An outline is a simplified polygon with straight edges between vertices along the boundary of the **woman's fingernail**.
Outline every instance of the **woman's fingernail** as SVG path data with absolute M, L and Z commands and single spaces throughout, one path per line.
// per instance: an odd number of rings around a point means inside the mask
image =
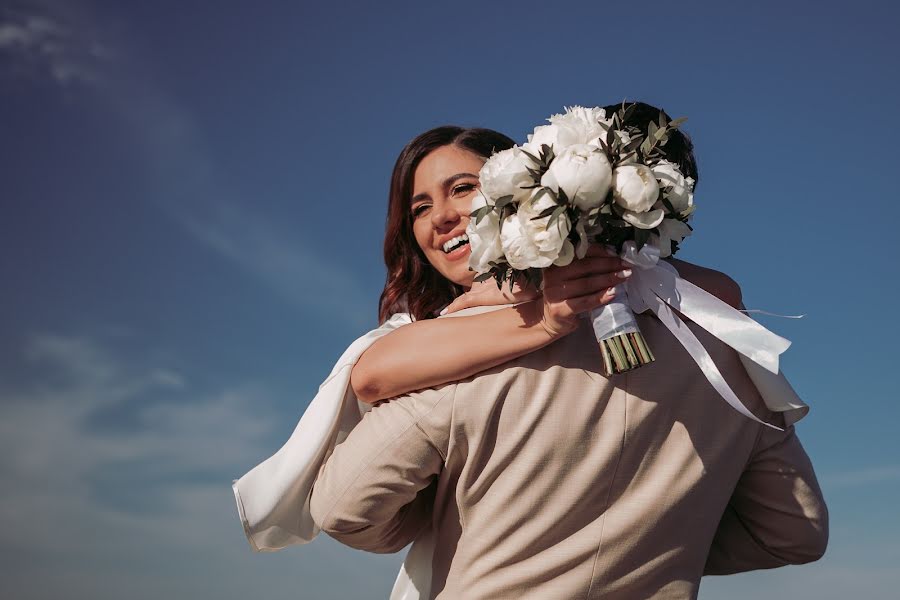
M 615 274 L 619 277 L 623 279 L 630 277 L 632 274 L 632 270 L 630 269 L 625 269 L 620 271 L 619 271 Z
M 616 294 L 615 290 L 614 288 L 610 288 L 600 296 L 601 300 L 610 299 L 614 298 Z

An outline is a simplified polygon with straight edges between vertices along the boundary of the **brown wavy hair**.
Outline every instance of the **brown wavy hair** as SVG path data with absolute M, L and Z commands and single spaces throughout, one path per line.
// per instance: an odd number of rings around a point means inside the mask
M 415 171 L 423 158 L 440 147 L 453 145 L 485 158 L 515 145 L 514 141 L 505 135 L 490 129 L 453 126 L 441 126 L 422 133 L 407 144 L 396 161 L 391 178 L 384 243 L 384 259 L 387 272 L 385 285 L 379 300 L 379 322 L 383 322 L 391 315 L 398 312 L 408 312 L 417 320 L 434 317 L 438 311 L 463 292 L 462 287 L 448 280 L 429 263 L 414 237 L 411 207 L 412 188 Z

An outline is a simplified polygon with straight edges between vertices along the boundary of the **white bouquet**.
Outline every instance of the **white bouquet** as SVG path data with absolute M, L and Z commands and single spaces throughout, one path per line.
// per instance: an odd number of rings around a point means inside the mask
M 674 255 L 683 239 L 692 233 L 688 221 L 693 209 L 693 180 L 666 158 L 665 147 L 671 131 L 685 120 L 668 121 L 661 113 L 658 123 L 650 122 L 646 132 L 626 124 L 632 106 L 624 106 L 608 117 L 602 108 L 573 107 L 548 119 L 549 124 L 536 127 L 526 143 L 490 156 L 480 172 L 481 189 L 474 202 L 468 230 L 471 252 L 469 267 L 477 273 L 476 282 L 494 278 L 501 287 L 504 282 L 540 285 L 541 269 L 554 265 L 562 266 L 584 256 L 590 243 L 600 243 L 612 247 L 626 258 L 636 256 L 646 247 L 653 248 L 654 259 Z M 623 372 L 655 360 L 638 328 L 624 284 L 617 287 L 615 301 L 591 313 L 607 376 Z

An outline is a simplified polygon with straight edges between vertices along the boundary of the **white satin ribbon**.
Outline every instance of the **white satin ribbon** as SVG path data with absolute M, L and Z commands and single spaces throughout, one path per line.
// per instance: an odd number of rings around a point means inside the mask
M 771 332 L 741 312 L 695 285 L 679 277 L 674 267 L 659 261 L 659 249 L 646 244 L 638 252 L 634 242 L 626 242 L 623 247 L 622 259 L 635 267 L 626 285 L 628 304 L 636 314 L 651 310 L 687 350 L 711 384 L 727 403 L 740 413 L 755 421 L 776 429 L 780 428 L 759 419 L 746 408 L 728 384 L 704 347 L 673 309 L 679 312 L 734 349 L 740 354 L 773 375 L 779 376 L 779 355 L 789 347 L 791 342 Z

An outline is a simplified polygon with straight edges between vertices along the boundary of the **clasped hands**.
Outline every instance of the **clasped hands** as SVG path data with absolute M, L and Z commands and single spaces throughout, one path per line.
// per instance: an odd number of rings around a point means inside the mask
M 631 273 L 629 266 L 613 252 L 598 244 L 592 244 L 584 258 L 575 260 L 567 266 L 561 267 L 554 266 L 544 269 L 542 290 L 514 285 L 512 291 L 506 284 L 500 290 L 493 279 L 474 283 L 471 289 L 454 300 L 447 308 L 447 312 L 452 313 L 469 307 L 532 302 L 539 315 L 541 325 L 551 337 L 558 338 L 574 331 L 578 326 L 579 315 L 611 302 L 615 297 L 615 287 L 627 280 Z

